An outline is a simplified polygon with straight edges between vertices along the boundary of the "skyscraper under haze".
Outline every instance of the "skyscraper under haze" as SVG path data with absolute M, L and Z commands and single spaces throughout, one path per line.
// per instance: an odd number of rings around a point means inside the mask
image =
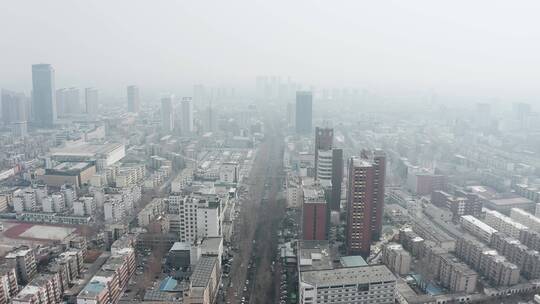
M 1 103 L 2 119 L 3 123 L 8 125 L 16 122 L 27 121 L 26 112 L 26 99 L 23 94 L 10 91 L 2 89 L 1 96 Z
M 139 112 L 140 102 L 140 96 L 139 87 L 135 85 L 131 85 L 127 87 L 127 106 L 128 112 L 136 113 Z
M 374 170 L 374 191 L 373 189 L 374 203 L 372 206 L 371 219 L 371 224 L 372 240 L 379 240 L 382 232 L 382 220 L 385 194 L 384 191 L 386 167 L 386 154 L 381 150 L 376 150 L 372 151 L 363 151 L 363 157 L 373 162 Z
M 161 127 L 163 132 L 166 133 L 170 133 L 173 131 L 174 127 L 174 119 L 173 100 L 173 96 L 169 95 L 170 96 L 163 97 L 161 100 Z
M 36 126 L 45 127 L 52 127 L 55 123 L 57 119 L 55 95 L 55 83 L 54 68 L 49 64 L 33 64 L 32 69 L 32 120 Z
M 86 88 L 85 91 L 85 112 L 88 114 L 96 114 L 97 112 L 99 100 L 98 90 L 95 88 Z
M 386 162 L 384 154 L 379 151 L 371 152 L 363 151 L 360 157 L 353 157 L 348 160 L 347 208 L 347 224 L 346 235 L 347 253 L 351 255 L 361 255 L 365 257 L 369 256 L 371 243 L 380 237 L 382 225 L 382 214 L 384 202 L 384 182 Z
M 296 94 L 296 105 L 295 118 L 296 132 L 299 134 L 308 134 L 312 132 L 312 93 L 307 91 L 298 91 Z
M 56 105 L 57 115 L 60 116 L 71 114 L 78 114 L 82 113 L 81 108 L 80 97 L 80 93 L 78 88 L 71 87 L 73 88 L 64 88 L 56 90 Z
M 181 105 L 181 131 L 183 136 L 188 136 L 192 134 L 194 129 L 193 128 L 193 105 L 192 98 L 190 97 L 183 97 Z

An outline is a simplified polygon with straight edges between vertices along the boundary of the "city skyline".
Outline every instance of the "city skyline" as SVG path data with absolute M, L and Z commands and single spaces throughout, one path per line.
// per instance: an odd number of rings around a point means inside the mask
M 516 9 L 509 3 L 492 4 L 488 1 L 479 1 L 473 4 L 459 1 L 439 6 L 428 1 L 415 1 L 409 6 L 394 0 L 387 5 L 347 1 L 338 6 L 323 2 L 309 3 L 309 14 L 304 14 L 306 2 L 287 3 L 280 1 L 266 4 L 243 0 L 234 3 L 218 4 L 164 2 L 150 6 L 140 1 L 130 2 L 130 12 L 124 11 L 125 1 L 109 2 L 96 1 L 90 6 L 69 1 L 50 3 L 32 1 L 33 10 L 21 3 L 11 3 L 0 23 L 3 28 L 19 28 L 8 32 L 1 45 L 6 57 L 1 58 L 0 85 L 4 87 L 29 93 L 27 64 L 47 62 L 55 66 L 58 73 L 56 82 L 63 87 L 97 87 L 108 95 L 120 95 L 122 88 L 131 83 L 144 83 L 147 91 L 173 93 L 197 83 L 238 87 L 250 85 L 257 75 L 280 75 L 300 80 L 306 85 L 333 87 L 344 86 L 372 90 L 434 91 L 444 94 L 457 90 L 472 96 L 536 98 L 540 96 L 536 83 L 539 62 L 535 54 L 539 44 L 532 38 L 538 34 L 533 14 L 539 7 L 536 1 L 525 1 Z M 55 25 L 47 23 L 51 18 L 64 21 Z M 16 39 L 16 33 L 23 33 L 28 39 Z M 322 20 L 333 20 L 342 15 L 339 22 L 318 22 Z M 213 56 L 214 49 L 221 49 L 220 56 Z M 257 24 L 258 30 L 251 29 L 247 24 Z M 169 38 L 181 35 L 183 39 L 177 41 Z M 162 48 L 143 47 L 147 45 L 167 46 Z M 237 12 L 250 10 L 250 14 L 242 15 Z M 511 52 L 519 50 L 520 56 L 513 56 Z M 482 16 L 482 24 L 477 23 L 477 16 Z M 22 20 L 32 20 L 32 24 L 25 24 Z M 510 75 L 521 75 L 519 81 Z M 51 41 L 37 44 L 33 41 Z

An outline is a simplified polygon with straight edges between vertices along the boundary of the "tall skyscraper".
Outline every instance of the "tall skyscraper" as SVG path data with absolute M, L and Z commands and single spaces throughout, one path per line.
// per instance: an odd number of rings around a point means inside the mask
M 12 123 L 19 122 L 27 120 L 26 111 L 26 97 L 21 93 L 17 93 L 2 89 L 1 98 L 1 105 L 2 121 L 8 125 Z
M 348 166 L 347 207 L 347 228 L 346 235 L 347 253 L 351 255 L 361 255 L 365 257 L 369 256 L 371 243 L 380 237 L 382 225 L 382 213 L 384 202 L 385 157 L 383 153 L 379 151 L 370 153 L 363 151 L 360 157 L 353 157 L 349 159 Z
M 379 240 L 381 235 L 382 227 L 382 220 L 384 204 L 385 190 L 384 186 L 385 184 L 386 162 L 386 154 L 381 150 L 375 150 L 373 151 L 363 151 L 362 154 L 363 158 L 372 162 L 374 167 L 374 187 L 373 191 L 374 203 L 372 204 L 371 221 L 372 240 Z
M 161 127 L 162 131 L 166 133 L 170 133 L 173 131 L 174 127 L 174 116 L 173 101 L 173 97 L 174 96 L 171 95 L 164 97 L 161 100 Z
M 202 115 L 203 115 L 202 119 L 204 131 L 207 132 L 212 132 L 216 130 L 217 124 L 216 112 L 213 107 L 212 102 L 210 99 L 208 107 L 204 110 Z
M 294 118 L 295 112 L 295 108 L 293 103 L 292 102 L 288 102 L 287 105 L 286 111 L 287 111 L 286 115 L 287 125 L 288 128 L 292 128 L 294 126 L 295 116 Z
M 68 114 L 79 114 L 82 112 L 81 109 L 80 92 L 78 88 L 76 88 L 72 87 L 72 88 L 67 89 L 66 94 L 67 92 L 66 101 L 66 110 Z
M 296 110 L 295 114 L 296 120 L 295 119 L 296 129 L 297 134 L 308 134 L 312 132 L 312 93 L 307 91 L 298 91 L 296 94 Z
M 97 89 L 95 88 L 85 88 L 85 111 L 86 113 L 91 115 L 93 114 L 97 114 L 98 107 L 99 101 L 99 94 Z
M 187 136 L 188 136 L 192 134 L 194 130 L 193 126 L 193 105 L 192 98 L 190 97 L 183 97 L 181 104 L 181 129 L 182 135 Z
M 66 114 L 67 112 L 66 107 L 67 109 L 66 103 L 67 93 L 67 89 L 66 88 L 63 88 L 56 90 L 56 97 L 55 101 L 56 105 L 57 113 L 58 116 L 62 116 Z
M 127 106 L 128 112 L 132 112 L 135 113 L 139 112 L 140 102 L 140 96 L 139 87 L 135 85 L 131 85 L 127 87 Z
M 331 193 L 330 206 L 331 210 L 340 211 L 341 195 L 341 187 L 343 179 L 343 170 L 344 166 L 343 157 L 343 150 L 335 148 L 332 151 L 332 188 Z
M 55 85 L 54 68 L 49 64 L 34 64 L 32 67 L 32 115 L 33 121 L 37 126 L 46 127 L 52 127 L 55 123 L 57 119 L 55 96 Z

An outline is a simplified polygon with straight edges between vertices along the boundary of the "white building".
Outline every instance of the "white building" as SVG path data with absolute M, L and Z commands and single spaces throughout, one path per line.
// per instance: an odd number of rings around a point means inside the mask
M 409 273 L 412 258 L 410 254 L 399 244 L 395 243 L 389 243 L 382 246 L 382 263 L 389 267 L 391 271 L 397 274 L 402 275 Z
M 485 209 L 486 217 L 485 215 L 484 221 L 485 223 L 498 231 L 502 232 L 514 238 L 519 239 L 520 231 L 529 229 L 527 227 L 498 212 L 493 210 Z
M 81 216 L 93 216 L 96 210 L 96 203 L 94 198 L 92 197 L 82 197 L 77 201 L 75 201 L 73 205 L 74 215 Z
M 116 195 L 108 195 L 104 204 L 104 216 L 106 221 L 111 222 L 116 222 L 120 221 L 125 218 L 126 214 L 126 207 L 121 195 L 116 194 Z
M 53 204 L 52 201 L 51 197 L 46 197 L 41 200 L 42 210 L 44 212 L 50 213 L 54 212 Z
M 465 215 L 461 217 L 460 222 L 463 229 L 469 232 L 473 235 L 477 237 L 484 242 L 490 244 L 493 234 L 497 232 L 497 230 L 483 222 L 471 215 Z
M 332 150 L 319 150 L 318 152 L 318 156 L 316 172 L 316 176 L 318 180 L 324 180 L 331 181 L 332 177 Z
M 62 196 L 63 194 L 65 204 L 68 208 L 72 207 L 73 202 L 77 199 L 77 194 L 74 188 L 70 187 L 63 187 L 61 190 Z
M 17 213 L 21 213 L 25 211 L 30 211 L 34 212 L 40 209 L 37 202 L 35 193 L 33 189 L 29 188 L 24 188 L 26 189 L 22 189 L 16 190 L 13 194 L 13 201 L 14 211 Z
M 54 212 L 62 212 L 65 210 L 66 206 L 65 202 L 64 197 L 63 195 L 59 193 L 56 193 L 51 195 L 51 198 Z
M 196 195 L 184 196 L 174 194 L 169 197 L 169 231 L 173 233 L 177 233 L 181 242 L 192 242 L 203 239 L 205 237 L 218 237 L 222 236 L 222 228 L 223 214 L 221 208 L 221 199 L 216 195 Z
M 299 303 L 304 304 L 345 303 L 370 303 L 376 300 L 378 304 L 393 304 L 395 300 L 396 278 L 386 266 L 382 265 L 370 265 L 370 266 L 343 268 L 324 270 L 317 270 L 300 272 L 299 277 Z
M 510 218 L 513 220 L 535 231 L 540 232 L 540 218 L 537 217 L 521 209 L 515 208 L 511 208 Z
M 84 202 L 82 201 L 75 201 L 73 204 L 73 214 L 76 216 L 84 216 L 85 214 Z
M 63 147 L 51 149 L 51 159 L 63 162 L 67 161 L 74 162 L 96 161 L 96 168 L 99 172 L 121 160 L 125 155 L 125 145 L 118 143 L 98 144 L 83 142 L 78 142 L 74 143 L 71 143 Z

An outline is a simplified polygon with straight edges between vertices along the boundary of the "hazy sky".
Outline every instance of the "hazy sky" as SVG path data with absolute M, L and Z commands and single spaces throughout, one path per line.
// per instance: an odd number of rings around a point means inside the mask
M 56 70 L 57 87 L 78 86 L 95 86 L 105 91 L 123 93 L 125 85 L 134 83 L 149 90 L 170 91 L 197 83 L 240 86 L 254 85 L 254 77 L 258 74 L 289 76 L 305 84 L 332 86 L 389 87 L 471 93 L 511 95 L 540 95 L 540 1 L 358 1 L 285 1 L 269 0 L 209 1 L 59 0 L 4 0 L 0 14 L 0 87 L 29 91 L 31 84 L 31 63 L 52 63 Z

